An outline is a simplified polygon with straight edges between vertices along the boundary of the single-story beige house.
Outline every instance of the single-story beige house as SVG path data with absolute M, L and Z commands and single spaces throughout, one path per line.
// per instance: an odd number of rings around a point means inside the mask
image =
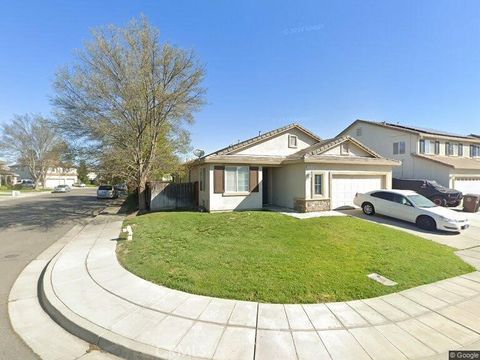
M 348 136 L 324 140 L 296 123 L 286 126 L 238 143 L 199 158 L 190 162 L 190 181 L 198 183 L 198 204 L 208 211 L 218 211 L 260 209 L 267 205 L 271 205 L 293 209 L 302 212 L 320 211 L 353 206 L 353 199 L 356 192 L 364 192 L 376 189 L 391 189 L 392 168 L 401 164 L 399 161 L 384 158 L 358 141 Z

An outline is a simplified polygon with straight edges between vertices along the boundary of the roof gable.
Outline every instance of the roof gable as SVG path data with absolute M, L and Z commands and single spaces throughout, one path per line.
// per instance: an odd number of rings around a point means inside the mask
M 218 155 L 228 155 L 238 153 L 245 149 L 250 148 L 258 144 L 262 143 L 286 133 L 290 131 L 297 131 L 301 133 L 310 138 L 312 143 L 317 142 L 321 140 L 318 136 L 301 126 L 294 123 L 265 133 L 238 143 L 237 143 L 216 151 L 205 156 Z
M 371 149 L 367 147 L 355 139 L 349 136 L 344 136 L 331 139 L 325 140 L 294 154 L 294 156 L 306 158 L 310 157 L 317 156 L 325 155 L 328 151 L 338 147 L 344 143 L 351 143 L 356 147 L 362 150 L 368 156 L 374 158 L 382 158 L 382 156 Z

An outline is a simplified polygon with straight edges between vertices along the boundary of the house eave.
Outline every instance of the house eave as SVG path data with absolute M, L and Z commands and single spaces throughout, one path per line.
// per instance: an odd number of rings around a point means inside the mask
M 380 158 L 355 157 L 327 156 L 313 156 L 294 159 L 290 159 L 282 157 L 250 156 L 244 156 L 227 155 L 223 156 L 212 156 L 197 160 L 192 163 L 192 165 L 211 164 L 247 164 L 271 166 L 279 166 L 298 163 L 335 164 L 368 165 L 391 166 L 397 166 L 402 165 L 400 161 L 388 159 Z
M 373 165 L 396 166 L 401 166 L 401 161 L 379 158 L 374 158 L 352 157 L 328 157 L 308 157 L 304 159 L 304 163 L 321 163 L 330 164 L 337 163 L 341 164 L 362 165 Z
M 425 160 L 434 162 L 440 165 L 447 167 L 451 169 L 462 170 L 478 170 L 480 173 L 480 160 L 471 159 L 467 158 L 453 159 L 452 160 L 468 161 L 468 164 L 457 164 L 449 163 L 442 159 L 432 156 L 427 156 L 420 154 L 412 154 L 412 156 Z
M 215 155 L 213 156 L 209 156 L 194 162 L 195 165 L 204 164 L 204 163 L 211 164 L 215 164 L 219 163 L 224 164 L 251 164 L 258 165 L 279 166 L 282 164 L 285 158 L 283 157 L 256 156 L 248 156 L 226 155 Z

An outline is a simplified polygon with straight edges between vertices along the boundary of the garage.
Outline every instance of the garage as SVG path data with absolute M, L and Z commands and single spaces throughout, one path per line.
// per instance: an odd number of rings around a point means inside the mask
M 58 185 L 70 185 L 70 186 L 75 183 L 77 179 L 74 177 L 47 177 L 45 187 L 48 188 L 53 188 Z
M 454 180 L 454 187 L 455 189 L 460 191 L 464 194 L 480 194 L 480 177 L 456 177 Z
M 357 192 L 361 193 L 384 188 L 385 180 L 385 175 L 379 175 L 365 176 L 361 175 L 332 175 L 331 192 L 331 203 L 332 209 L 336 209 L 344 207 L 354 207 L 353 200 Z

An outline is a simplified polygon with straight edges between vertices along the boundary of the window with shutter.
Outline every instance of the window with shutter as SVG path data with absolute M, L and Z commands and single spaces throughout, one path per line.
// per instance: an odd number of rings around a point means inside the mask
M 225 192 L 229 193 L 242 192 L 249 192 L 249 166 L 229 166 L 225 168 Z

